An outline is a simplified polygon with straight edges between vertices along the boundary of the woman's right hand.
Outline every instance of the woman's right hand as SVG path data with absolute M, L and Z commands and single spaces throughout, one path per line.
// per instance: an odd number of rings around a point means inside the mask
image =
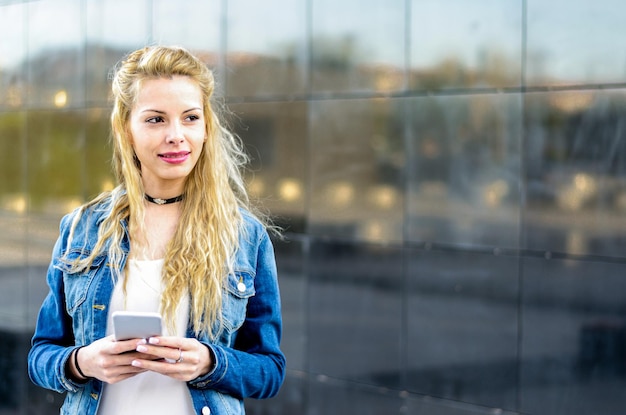
M 137 352 L 136 348 L 141 339 L 135 339 L 120 341 L 115 341 L 113 335 L 110 335 L 81 348 L 74 353 L 78 352 L 77 361 L 72 354 L 69 364 L 72 370 L 73 374 L 77 379 L 82 379 L 76 368 L 74 363 L 77 362 L 80 369 L 85 376 L 92 378 L 96 378 L 104 382 L 112 384 L 124 380 L 146 370 L 131 365 L 132 361 L 138 359 L 153 359 L 156 357 Z

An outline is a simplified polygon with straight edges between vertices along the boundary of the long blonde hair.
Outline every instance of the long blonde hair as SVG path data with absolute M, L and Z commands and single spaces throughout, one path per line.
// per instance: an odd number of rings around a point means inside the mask
M 169 325 L 173 325 L 175 311 L 180 299 L 187 291 L 191 294 L 190 319 L 196 334 L 205 333 L 214 338 L 221 332 L 222 289 L 229 273 L 233 273 L 233 256 L 238 247 L 239 232 L 243 221 L 240 208 L 251 209 L 240 169 L 249 161 L 240 141 L 223 126 L 210 102 L 214 89 L 214 78 L 207 66 L 185 49 L 178 47 L 150 46 L 131 53 L 117 67 L 112 81 L 113 107 L 111 118 L 113 149 L 113 167 L 119 186 L 111 192 L 104 193 L 85 205 L 82 211 L 110 197 L 112 206 L 111 213 L 100 226 L 97 243 L 89 257 L 73 263 L 74 270 L 83 270 L 90 266 L 98 255 L 106 249 L 113 270 L 119 278 L 124 254 L 120 245 L 125 233 L 121 222 L 128 221 L 129 235 L 143 235 L 144 195 L 140 165 L 133 151 L 129 129 L 129 119 L 142 81 L 178 75 L 187 76 L 196 82 L 202 91 L 207 140 L 195 167 L 185 181 L 181 215 L 179 225 L 166 251 L 163 274 L 165 287 L 161 302 L 161 310 Z

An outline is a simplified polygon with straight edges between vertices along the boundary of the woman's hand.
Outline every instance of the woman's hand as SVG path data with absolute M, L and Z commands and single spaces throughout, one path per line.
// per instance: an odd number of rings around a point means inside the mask
M 188 338 L 164 336 L 152 337 L 148 341 L 142 340 L 137 344 L 136 350 L 140 354 L 133 359 L 131 364 L 139 370 L 148 370 L 160 373 L 181 381 L 189 381 L 206 374 L 211 370 L 214 364 L 208 347 L 207 347 L 194 338 Z M 151 358 L 146 358 L 147 354 Z
M 147 360 L 156 358 L 136 351 L 137 345 L 144 340 L 140 339 L 136 339 L 121 341 L 115 341 L 112 335 L 98 340 L 87 346 L 82 347 L 77 357 L 78 366 L 85 376 L 96 378 L 104 382 L 112 384 L 124 380 L 144 371 L 146 369 L 132 365 L 133 361 L 138 359 Z M 69 362 L 73 375 L 77 376 L 78 372 L 74 365 L 74 355 Z

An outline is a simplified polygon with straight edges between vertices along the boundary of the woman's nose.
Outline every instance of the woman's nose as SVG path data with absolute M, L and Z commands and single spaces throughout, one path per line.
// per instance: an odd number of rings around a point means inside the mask
M 168 130 L 166 140 L 169 143 L 180 143 L 185 140 L 184 139 L 184 135 L 182 126 L 180 122 L 173 122 Z

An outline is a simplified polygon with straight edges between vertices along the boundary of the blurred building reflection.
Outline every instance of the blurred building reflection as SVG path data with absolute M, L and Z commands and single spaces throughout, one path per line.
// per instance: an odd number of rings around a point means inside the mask
M 286 241 L 276 241 L 285 323 L 283 346 L 288 358 L 288 377 L 281 395 L 270 401 L 247 403 L 251 414 L 364 414 L 418 413 L 454 415 L 485 414 L 618 414 L 626 404 L 626 278 L 626 51 L 620 43 L 626 34 L 626 2 L 608 0 L 601 5 L 589 1 L 493 0 L 269 0 L 190 0 L 184 6 L 163 0 L 62 0 L 18 1 L 0 1 L 0 134 L 4 147 L 0 160 L 0 414 L 57 413 L 62 396 L 35 388 L 28 381 L 24 362 L 38 307 L 46 292 L 45 274 L 61 215 L 115 184 L 109 166 L 109 72 L 124 54 L 147 43 L 180 44 L 190 48 L 215 70 L 218 82 L 216 103 L 244 143 L 252 159 L 247 178 L 250 191 L 286 230 Z

